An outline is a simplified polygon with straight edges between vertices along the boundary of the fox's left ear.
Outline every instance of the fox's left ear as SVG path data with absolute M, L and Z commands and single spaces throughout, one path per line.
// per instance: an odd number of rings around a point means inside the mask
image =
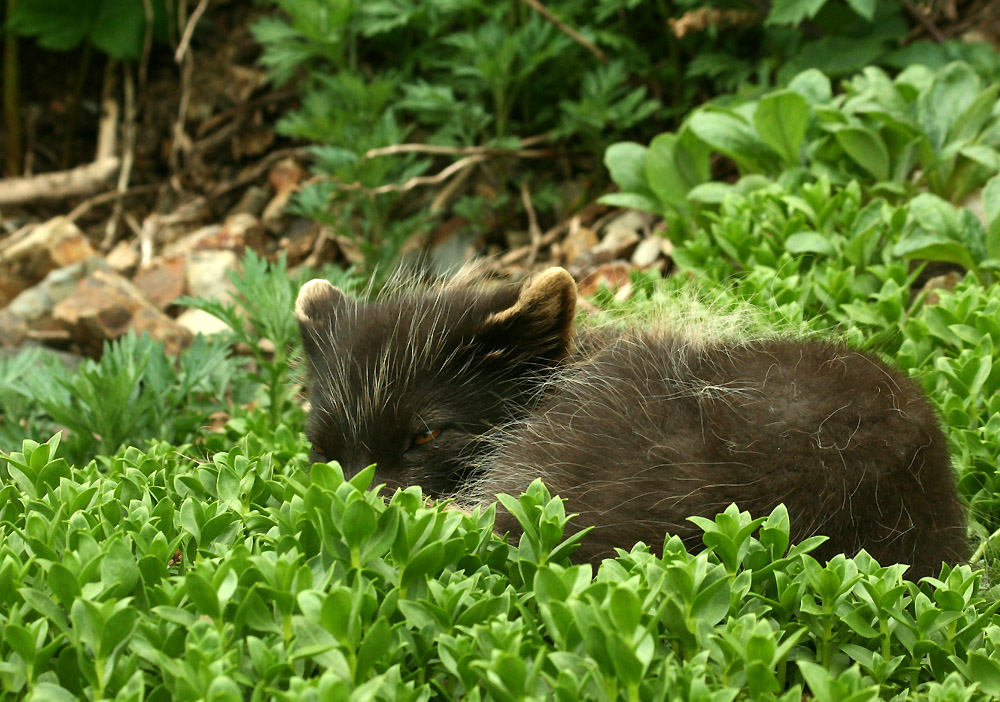
M 526 283 L 522 288 L 515 303 L 508 308 L 492 314 L 481 324 L 476 333 L 476 342 L 505 357 L 525 360 L 534 359 L 553 362 L 558 361 L 569 353 L 577 294 L 576 285 L 571 275 L 563 268 L 553 267 L 544 271 Z

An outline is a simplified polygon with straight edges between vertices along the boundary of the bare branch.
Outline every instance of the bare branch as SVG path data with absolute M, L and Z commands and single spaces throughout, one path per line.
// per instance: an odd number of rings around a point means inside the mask
M 607 57 L 602 50 L 584 37 L 581 34 L 561 20 L 538 0 L 524 0 L 524 2 L 576 42 L 595 55 L 602 63 L 606 64 L 609 62 Z

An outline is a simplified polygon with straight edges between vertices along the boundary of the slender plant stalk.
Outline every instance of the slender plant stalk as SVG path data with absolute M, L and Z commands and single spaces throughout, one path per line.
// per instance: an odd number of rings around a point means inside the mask
M 23 130 L 20 112 L 20 95 L 18 38 L 12 30 L 7 29 L 4 39 L 4 85 L 3 96 L 5 169 L 7 177 L 21 175 L 23 160 Z M 17 4 L 17 0 L 6 0 L 6 18 L 11 17 Z

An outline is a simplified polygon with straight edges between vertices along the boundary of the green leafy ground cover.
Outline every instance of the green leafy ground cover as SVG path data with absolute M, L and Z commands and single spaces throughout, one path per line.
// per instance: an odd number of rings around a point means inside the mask
M 808 555 L 815 541 L 789 547 L 784 510 L 754 518 L 733 508 L 713 521 L 701 520 L 708 552 L 691 556 L 672 538 L 659 559 L 641 545 L 598 569 L 569 565 L 561 538 L 564 508 L 537 483 L 515 504 L 527 536 L 510 547 L 491 534 L 492 510 L 474 517 L 427 504 L 415 487 L 396 494 L 388 504 L 367 489 L 370 472 L 345 482 L 337 466 L 309 466 L 300 410 L 292 400 L 287 354 L 259 355 L 253 374 L 213 345 L 192 348 L 177 364 L 136 363 L 154 348 L 134 338 L 113 346 L 102 361 L 62 377 L 66 389 L 101 387 L 123 368 L 142 377 L 123 397 L 136 432 L 113 450 L 100 424 L 71 425 L 66 442 L 26 440 L 0 471 L 0 699 L 256 700 L 261 699 L 557 699 L 799 700 L 805 692 L 817 700 L 992 699 L 1000 695 L 1000 602 L 986 584 L 996 559 L 990 536 L 998 526 L 997 491 L 1000 287 L 969 272 L 953 292 L 940 291 L 934 304 L 910 294 L 915 269 L 892 253 L 911 233 L 914 205 L 864 197 L 858 183 L 839 187 L 824 180 L 792 189 L 774 185 L 729 198 L 676 252 L 682 274 L 664 281 L 638 276 L 634 300 L 624 303 L 602 293 L 595 302 L 613 316 L 646 316 L 683 297 L 704 301 L 711 314 L 750 308 L 759 327 L 828 332 L 883 353 L 922 380 L 943 415 L 980 546 L 973 563 L 912 584 L 901 566 L 878 565 L 865 555 L 821 565 Z M 218 312 L 292 345 L 289 307 L 296 284 L 282 269 L 249 258 L 240 303 Z M 45 426 L 60 398 L 37 408 L 22 358 L 5 362 L 5 428 L 19 415 Z M 254 396 L 260 404 L 238 408 L 221 434 L 198 429 L 225 397 Z M 807 228 L 826 234 L 823 252 L 799 249 L 793 236 Z M 97 389 L 72 391 L 80 423 L 88 420 Z M 942 206 L 970 236 L 986 236 L 948 204 Z
M 678 273 L 667 280 L 637 275 L 634 298 L 624 303 L 603 292 L 595 301 L 608 315 L 634 318 L 658 313 L 678 300 L 702 301 L 711 316 L 735 311 L 760 329 L 832 334 L 887 357 L 923 382 L 946 427 L 978 551 L 970 563 L 912 584 L 901 566 L 875 564 L 866 555 L 819 564 L 808 555 L 816 541 L 790 546 L 785 511 L 750 516 L 733 507 L 713 521 L 700 520 L 708 551 L 694 556 L 668 538 L 661 559 L 641 545 L 594 570 L 568 564 L 564 508 L 538 484 L 509 504 L 526 528 L 519 544 L 507 545 L 491 533 L 492 510 L 472 517 L 426 503 L 416 488 L 397 493 L 388 504 L 367 489 L 370 471 L 345 482 L 336 465 L 309 465 L 294 384 L 295 331 L 290 307 L 297 284 L 282 267 L 249 258 L 232 306 L 194 302 L 239 330 L 231 340 L 198 343 L 175 362 L 148 340 L 127 338 L 73 372 L 37 354 L 0 361 L 0 440 L 8 458 L 0 468 L 0 700 L 528 699 L 659 700 L 972 700 L 1000 698 L 1000 602 L 990 584 L 997 566 L 1000 435 L 1000 286 L 994 281 L 998 251 L 997 94 L 978 63 L 952 63 L 890 77 L 871 69 L 847 81 L 842 94 L 815 71 L 799 75 L 784 90 L 696 110 L 675 133 L 609 149 L 605 159 L 628 204 L 655 210 L 667 219 Z M 961 272 L 956 289 L 920 292 L 928 264 Z M 954 204 L 983 188 L 984 221 Z M 222 432 L 205 428 L 218 409 L 232 414 Z M 238 342 L 253 349 L 252 365 L 231 353 Z M 59 425 L 66 436 L 45 441 Z

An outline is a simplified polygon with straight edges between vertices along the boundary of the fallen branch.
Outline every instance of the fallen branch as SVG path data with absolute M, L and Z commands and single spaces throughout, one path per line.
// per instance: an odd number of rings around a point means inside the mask
M 475 146 L 469 147 L 455 147 L 414 143 L 407 143 L 371 149 L 364 154 L 363 159 L 366 160 L 377 157 L 405 153 L 422 153 L 438 155 L 459 155 L 508 156 L 524 158 L 537 158 L 555 155 L 561 152 L 553 149 L 510 149 L 494 147 Z
M 69 170 L 42 174 L 26 178 L 11 178 L 0 180 L 0 206 L 19 204 L 41 200 L 58 199 L 90 195 L 102 187 L 113 178 L 119 167 L 121 161 L 116 157 L 108 157 Z
M 491 157 L 544 158 L 563 153 L 562 151 L 553 149 L 506 149 L 491 147 L 453 147 L 418 144 L 400 144 L 370 150 L 364 155 L 364 159 L 387 155 L 402 153 L 426 153 L 442 155 L 466 155 L 435 175 L 429 176 L 416 176 L 401 184 L 389 184 L 370 189 L 358 183 L 334 183 L 338 190 L 361 192 L 370 195 L 405 192 L 420 186 L 437 184 L 447 180 L 457 173 L 462 173 L 472 165 L 487 160 Z M 318 177 L 308 181 L 332 180 L 328 178 Z
M 120 198 L 130 197 L 154 193 L 160 188 L 160 184 L 147 184 L 130 187 L 126 192 L 121 193 L 117 190 L 107 191 L 91 197 L 78 204 L 66 217 L 71 221 L 75 221 L 87 213 L 94 208 L 107 203 L 113 202 Z
M 401 184 L 389 184 L 373 188 L 368 188 L 358 183 L 334 183 L 340 191 L 356 191 L 371 195 L 377 195 L 395 192 L 405 192 L 420 186 L 440 183 L 474 163 L 485 161 L 488 157 L 484 154 L 476 154 L 460 159 L 433 176 L 416 176 Z

